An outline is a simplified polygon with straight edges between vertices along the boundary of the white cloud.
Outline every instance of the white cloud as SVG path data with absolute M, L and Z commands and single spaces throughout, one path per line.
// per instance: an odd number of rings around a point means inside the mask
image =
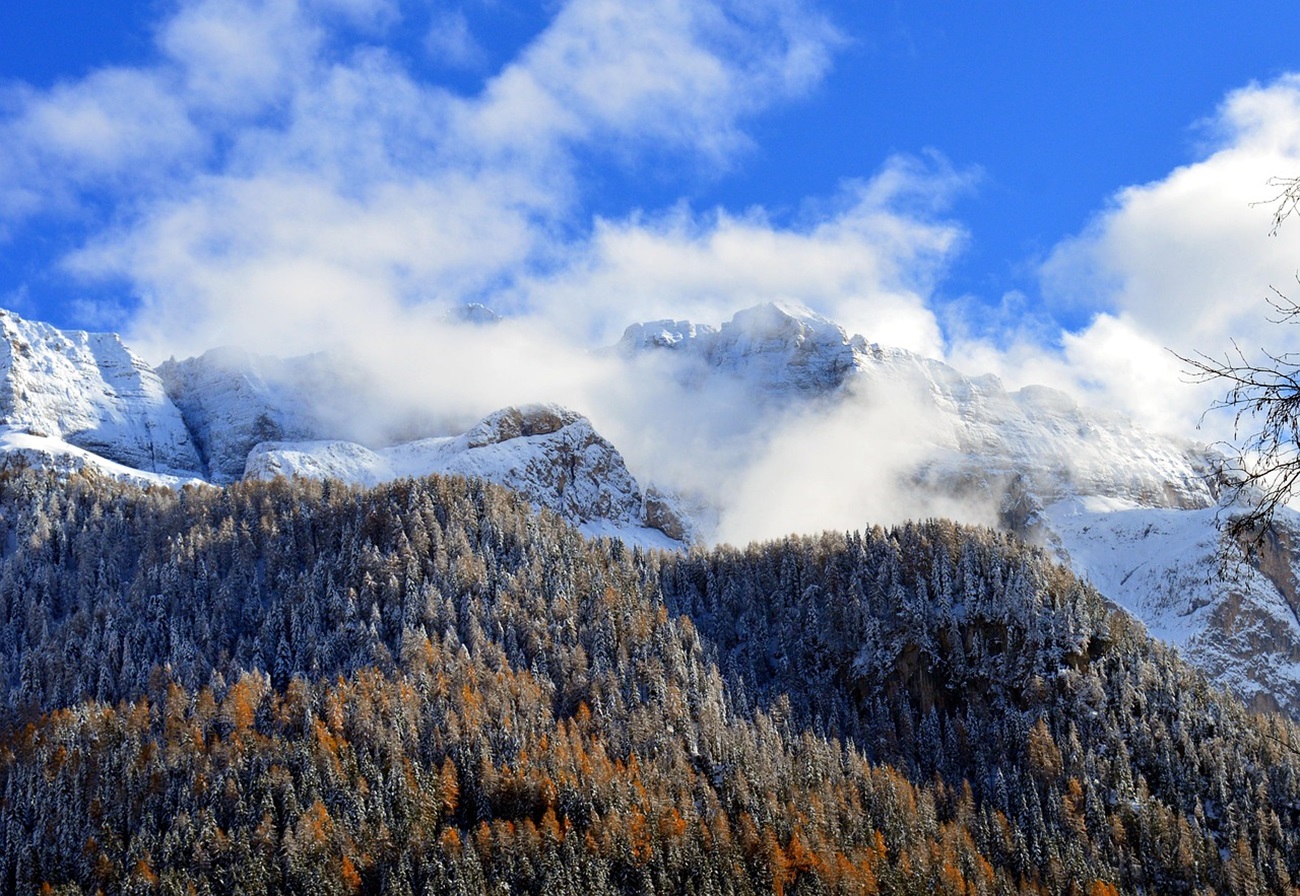
M 151 183 L 178 162 L 195 162 L 208 146 L 204 135 L 191 124 L 184 106 L 158 77 L 148 72 L 115 68 L 98 71 L 81 81 L 60 84 L 43 93 L 25 88 L 14 88 L 9 102 L 17 113 L 0 123 L 0 217 L 18 221 L 29 215 L 75 207 L 79 190 L 119 189 L 124 183 Z
M 1190 386 L 1171 350 L 1187 356 L 1199 352 L 1222 356 L 1234 339 L 1248 352 L 1264 346 L 1276 352 L 1294 350 L 1298 331 L 1268 323 L 1269 286 L 1287 289 L 1300 266 L 1300 226 L 1285 227 L 1278 236 L 1269 238 L 1270 210 L 1251 203 L 1271 197 L 1268 178 L 1300 172 L 1300 76 L 1288 76 L 1266 85 L 1254 85 L 1231 93 L 1205 129 L 1213 136 L 1201 160 L 1179 168 L 1161 180 L 1121 190 L 1081 234 L 1058 245 L 1041 270 L 1044 295 L 1059 308 L 1092 311 L 1092 320 L 1076 332 L 1060 332 L 1058 347 L 1043 343 L 1041 322 L 994 345 L 958 335 L 948 359 L 969 371 L 992 370 L 1014 385 L 1043 382 L 1070 390 L 1088 403 L 1124 410 L 1152 428 L 1193 435 L 1202 414 L 1216 396 L 1215 390 Z M 1212 440 L 1231 436 L 1230 420 L 1211 414 L 1200 437 Z
M 572 115 L 555 117 L 558 132 L 570 139 L 652 138 L 722 161 L 744 140 L 738 126 L 741 117 L 808 89 L 825 74 L 837 35 L 821 18 L 785 0 L 755 3 L 702 3 L 689 0 L 653 0 L 632 5 L 616 0 L 572 0 L 560 11 L 552 25 L 503 76 L 493 99 L 513 116 L 519 113 L 519 100 L 532 101 L 538 89 Z
M 544 306 L 560 308 L 587 324 L 598 338 L 611 341 L 629 321 L 668 318 L 717 323 L 742 307 L 768 301 L 797 300 L 876 341 L 937 356 L 943 349 L 938 325 L 927 305 L 928 293 L 964 236 L 952 223 L 904 214 L 894 208 L 902 197 L 917 193 L 944 195 L 965 183 L 963 177 L 945 169 L 930 173 L 900 159 L 891 161 L 873 181 L 847 184 L 837 200 L 803 225 L 779 226 L 760 208 L 739 217 L 720 210 L 701 216 L 682 206 L 657 217 L 638 215 L 617 221 L 599 221 L 584 254 L 577 261 L 523 287 Z
M 350 338 L 357 319 L 375 315 L 381 307 L 432 299 L 441 307 L 478 290 L 529 252 L 535 237 L 525 217 L 491 199 L 514 184 L 448 177 L 425 183 L 379 185 L 358 197 L 342 196 L 321 179 L 277 177 L 210 180 L 189 196 L 157 209 L 144 225 L 90 246 L 68 260 L 75 270 L 131 277 L 146 288 L 132 334 L 143 350 L 154 353 L 194 353 L 217 344 L 236 343 L 271 353 L 305 352 Z
M 461 10 L 439 10 L 434 12 L 424 43 L 426 51 L 434 61 L 449 68 L 475 70 L 485 66 L 488 58 L 487 52 L 474 36 L 465 13 Z
M 873 524 L 888 525 L 924 517 L 944 517 L 974 524 L 996 525 L 996 496 L 979 501 L 916 486 L 912 478 L 944 439 L 930 396 L 898 391 L 878 391 L 869 398 L 853 394 L 831 408 L 819 408 L 780 422 L 766 441 L 759 439 L 746 463 L 737 466 L 726 486 L 717 540 L 738 543 L 830 529 L 857 530 Z
M 201 0 L 184 5 L 159 33 L 159 44 L 179 72 L 189 103 L 198 110 L 247 115 L 265 109 L 268 104 L 284 98 L 295 79 L 310 77 L 324 36 L 322 30 L 304 20 L 297 0 Z
M 560 320 L 599 314 L 602 284 L 639 276 L 635 253 L 658 240 L 663 251 L 693 257 L 694 294 L 745 285 L 734 269 L 764 265 L 784 294 L 831 302 L 847 289 L 844 308 L 893 307 L 901 313 L 883 316 L 907 342 L 933 344 L 937 334 L 907 268 L 914 257 L 945 255 L 950 232 L 893 213 L 878 195 L 885 177 L 858 189 L 826 220 L 796 230 L 770 225 L 760 213 L 737 217 L 720 212 L 685 233 L 655 223 L 641 233 L 640 218 L 596 223 L 581 220 L 583 160 L 594 150 L 623 165 L 671 153 L 677 166 L 717 168 L 745 145 L 743 122 L 761 109 L 806 90 L 822 76 L 839 37 L 824 19 L 795 0 L 618 3 L 611 0 L 569 0 L 546 29 L 474 97 L 461 97 L 417 77 L 394 52 L 335 27 L 338 20 L 380 36 L 397 14 L 392 4 L 370 0 L 188 0 L 158 29 L 159 60 L 141 69 L 102 72 L 48 94 L 30 91 L 7 126 L 16 138 L 0 149 L 0 171 L 21 165 L 53 172 L 35 191 L 10 190 L 1 213 L 17 214 L 58 199 L 66 209 L 87 189 L 110 190 L 120 204 L 116 214 L 64 260 L 65 269 L 90 279 L 109 277 L 130 284 L 141 305 L 129 333 L 151 355 L 194 351 L 225 340 L 299 348 L 348 336 L 353 318 L 383 304 L 397 308 L 484 298 Z M 740 304 L 733 299 L 708 306 L 722 317 Z M 76 165 L 48 166 L 59 157 L 74 157 Z

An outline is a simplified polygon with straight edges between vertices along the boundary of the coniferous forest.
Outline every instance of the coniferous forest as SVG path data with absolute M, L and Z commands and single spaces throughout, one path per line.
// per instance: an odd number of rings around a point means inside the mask
M 937 521 L 671 556 L 589 539 L 502 489 L 454 478 L 408 479 L 369 490 L 315 482 L 240 483 L 227 488 L 141 489 L 85 474 L 59 476 L 11 464 L 0 475 L 0 883 L 3 893 L 779 894 L 1300 893 L 1300 734 L 1283 718 L 1252 716 L 1043 554 L 1006 535 Z

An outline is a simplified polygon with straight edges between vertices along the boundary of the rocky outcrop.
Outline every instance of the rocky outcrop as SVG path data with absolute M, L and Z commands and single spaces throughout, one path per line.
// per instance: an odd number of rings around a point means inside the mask
M 787 304 L 764 304 L 737 313 L 719 328 L 682 321 L 667 320 L 631 325 L 615 348 L 626 358 L 653 352 L 670 351 L 688 365 L 678 370 L 684 380 L 696 373 L 699 367 L 738 379 L 762 396 L 823 395 L 840 387 L 854 370 L 857 350 L 866 347 L 859 337 L 852 341 L 837 324 L 800 306 Z
M 236 349 L 216 349 L 196 358 L 164 362 L 157 371 L 195 439 L 209 479 L 222 484 L 241 478 L 249 453 L 258 443 L 275 440 L 325 438 L 305 409 L 312 406 L 286 382 L 284 361 L 261 358 Z
M 251 451 L 244 475 L 266 479 L 278 475 L 339 479 L 369 485 L 399 477 L 440 473 L 480 478 L 515 490 L 540 507 L 549 508 L 591 534 L 611 534 L 662 546 L 689 543 L 695 534 L 689 522 L 668 496 L 655 492 L 644 494 L 617 449 L 594 429 L 587 417 L 553 403 L 504 408 L 486 417 L 460 436 L 419 440 L 374 450 L 349 442 L 264 443 Z M 651 530 L 658 535 L 647 539 L 644 530 Z
M 641 491 L 617 449 L 594 429 L 586 417 L 556 405 L 538 404 L 504 409 L 491 414 L 460 437 L 447 443 L 441 472 L 480 477 L 518 491 L 538 505 L 550 508 L 579 524 L 602 520 L 621 525 L 643 525 Z
M 182 417 L 168 397 L 159 377 L 145 362 L 131 353 L 116 335 L 59 330 L 47 324 L 27 321 L 13 313 L 0 310 L 0 425 L 37 436 L 62 441 L 131 468 L 161 474 L 196 475 L 203 465 Z

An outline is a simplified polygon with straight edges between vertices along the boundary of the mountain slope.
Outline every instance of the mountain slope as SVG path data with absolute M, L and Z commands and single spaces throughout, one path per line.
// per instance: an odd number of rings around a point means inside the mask
M 590 541 L 502 489 L 458 479 L 405 480 L 365 491 L 303 480 L 149 492 L 86 475 L 63 478 L 31 470 L 0 474 L 0 863 L 0 887 L 10 892 L 170 890 L 284 892 L 743 893 L 1289 893 L 1300 870 L 1300 730 L 1278 719 L 1253 718 L 1044 555 L 1003 534 L 939 523 L 672 555 L 628 551 L 616 542 Z
M 648 351 L 664 350 L 675 353 L 688 364 L 681 374 L 687 381 L 697 369 L 721 371 L 742 379 L 767 395 L 821 395 L 841 386 L 857 365 L 858 356 L 868 348 L 860 336 L 850 340 L 838 325 L 797 305 L 765 304 L 741 311 L 719 328 L 668 320 L 629 326 L 615 349 L 626 357 Z
M 888 430 L 860 426 L 862 464 L 871 464 L 890 441 L 905 440 L 910 452 L 893 470 L 907 494 L 931 494 L 937 507 L 968 507 L 1031 541 L 1042 544 L 1212 676 L 1254 706 L 1300 715 L 1300 605 L 1296 584 L 1300 579 L 1300 516 L 1283 511 L 1271 532 L 1272 551 L 1263 559 L 1224 534 L 1222 523 L 1233 511 L 1220 506 L 1216 454 L 1204 446 L 1144 431 L 1122 416 L 1083 408 L 1060 391 L 1035 386 L 1008 393 L 995 377 L 967 377 L 943 363 L 850 336 L 831 322 L 797 306 L 765 306 L 742 313 L 718 328 L 667 320 L 630 327 L 617 349 L 633 363 L 675 378 L 691 393 L 721 381 L 742 390 L 755 414 L 776 423 L 792 408 L 816 407 L 818 414 L 868 415 L 875 408 L 887 407 Z
M 1153 636 L 1176 647 L 1193 663 L 1258 709 L 1300 714 L 1300 605 L 1295 584 L 1300 580 L 1300 514 L 1285 508 L 1280 511 L 1261 545 L 1244 544 L 1223 534 L 1224 512 L 1218 508 L 1187 511 L 1137 506 L 1125 501 L 1092 498 L 1065 500 L 1047 509 L 1045 528 L 1067 562 L 1115 602 L 1141 620 Z

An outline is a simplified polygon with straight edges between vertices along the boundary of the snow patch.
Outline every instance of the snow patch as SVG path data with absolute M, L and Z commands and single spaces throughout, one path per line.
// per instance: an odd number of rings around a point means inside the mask
M 1124 499 L 1090 496 L 1059 501 L 1043 513 L 1049 539 L 1076 573 L 1093 584 L 1101 593 L 1144 623 L 1150 635 L 1173 645 L 1211 677 L 1252 703 L 1268 709 L 1274 704 L 1294 714 L 1300 711 L 1300 619 L 1287 595 L 1240 543 L 1223 533 L 1227 510 L 1217 507 L 1189 510 L 1144 507 Z M 1300 533 L 1300 514 L 1284 509 L 1274 524 L 1283 532 Z M 1288 559 L 1294 576 L 1295 554 Z

